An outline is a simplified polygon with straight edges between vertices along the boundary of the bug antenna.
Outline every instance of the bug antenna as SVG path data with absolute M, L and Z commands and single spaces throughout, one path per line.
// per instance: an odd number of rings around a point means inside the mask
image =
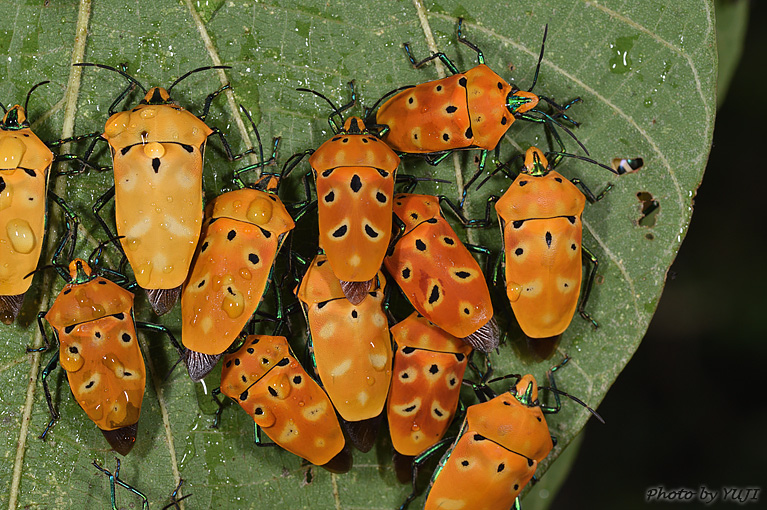
M 76 63 L 72 66 L 83 67 L 88 67 L 88 66 L 106 69 L 117 73 L 121 75 L 125 78 L 131 83 L 136 84 L 145 93 L 147 93 L 147 89 L 137 80 L 133 77 L 122 70 L 109 66 L 101 64 L 89 63 Z
M 578 398 L 565 392 L 555 388 L 546 386 L 540 386 L 539 390 L 547 389 L 546 390 L 552 391 L 558 394 L 569 398 L 585 408 L 593 415 L 603 424 L 605 424 L 604 419 L 597 412 L 582 401 Z
M 311 89 L 303 88 L 298 88 L 295 90 L 302 92 L 308 92 L 312 93 L 328 102 L 331 107 L 335 113 L 342 117 L 340 110 L 336 106 L 331 100 L 319 92 Z
M 29 91 L 26 97 L 26 99 L 24 105 L 24 111 L 26 112 L 28 108 L 28 103 L 31 95 L 34 90 L 40 86 L 46 84 L 50 83 L 50 80 L 45 80 L 33 86 Z
M 621 174 L 611 167 L 601 163 L 593 159 L 573 154 L 562 152 L 547 152 L 547 158 L 549 155 L 562 156 L 572 158 L 588 162 L 604 168 L 617 175 Z
M 0 108 L 2 108 L 3 112 L 6 113 L 7 113 L 7 110 L 5 106 L 0 102 Z
M 245 114 L 251 124 L 255 134 L 259 148 L 260 166 L 262 169 L 265 165 L 265 162 L 263 148 L 261 138 L 259 133 L 249 111 L 240 103 L 240 108 Z
M 533 82 L 527 92 L 531 92 L 536 85 L 541 65 L 544 54 L 546 38 L 547 38 L 548 24 L 545 25 L 543 38 L 540 53 L 535 72 Z
M 25 275 L 24 279 L 31 277 L 35 273 L 44 271 L 45 270 L 53 268 L 56 269 L 63 269 L 64 271 L 68 271 L 68 266 L 61 264 L 47 264 L 32 271 Z
M 526 120 L 531 120 L 539 122 L 543 121 L 547 123 L 552 130 L 556 133 L 556 129 L 554 125 L 558 126 L 567 133 L 570 137 L 574 139 L 577 143 L 587 155 L 591 155 L 587 149 L 574 134 L 571 130 L 551 116 L 544 112 L 539 110 L 530 110 L 536 112 L 540 114 L 542 118 L 531 117 L 527 117 L 522 116 L 521 118 L 526 118 Z
M 511 167 L 511 163 L 516 160 L 524 157 L 524 153 L 521 153 L 511 158 L 511 159 L 505 163 L 502 163 L 497 166 L 495 170 L 477 185 L 476 190 L 478 190 L 490 179 L 497 173 L 502 170 L 504 171 L 509 178 L 513 178 L 509 173 Z
M 216 66 L 206 66 L 194 69 L 186 73 L 179 78 L 170 85 L 166 90 L 170 94 L 171 89 L 180 82 L 185 79 L 189 76 L 195 73 L 207 70 L 216 69 L 231 69 L 231 66 L 225 65 L 220 65 Z
M 92 268 L 98 264 L 98 260 L 104 247 L 109 244 L 121 239 L 125 238 L 126 236 L 119 235 L 111 238 L 107 240 L 103 241 L 93 250 L 88 259 L 88 263 Z

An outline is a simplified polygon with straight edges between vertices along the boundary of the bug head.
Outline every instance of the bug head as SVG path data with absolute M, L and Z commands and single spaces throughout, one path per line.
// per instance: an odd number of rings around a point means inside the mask
M 506 99 L 506 107 L 512 115 L 517 116 L 534 109 L 539 104 L 539 97 L 535 94 L 529 91 L 517 90 L 512 89 L 512 90 L 508 95 Z
M 51 82 L 47 80 L 36 84 L 28 91 L 25 102 L 23 107 L 19 105 L 15 105 L 8 111 L 1 103 L 0 105 L 5 113 L 0 124 L 0 129 L 9 130 L 16 130 L 28 128 L 30 127 L 26 113 L 30 97 L 33 91 L 40 86 Z
M 546 175 L 550 169 L 549 163 L 546 157 L 542 151 L 536 147 L 531 147 L 527 149 L 524 158 L 524 165 L 520 172 L 536 177 L 538 177 Z
M 72 284 L 79 284 L 84 283 L 92 279 L 92 270 L 88 262 L 80 258 L 76 258 L 70 262 L 68 268 L 71 279 L 69 283 Z
M 168 91 L 161 87 L 151 87 L 140 104 L 145 105 L 161 105 L 172 104 L 173 102 Z
M 534 377 L 530 374 L 526 374 L 519 379 L 515 386 L 511 388 L 510 393 L 522 404 L 528 407 L 538 406 L 538 386 Z

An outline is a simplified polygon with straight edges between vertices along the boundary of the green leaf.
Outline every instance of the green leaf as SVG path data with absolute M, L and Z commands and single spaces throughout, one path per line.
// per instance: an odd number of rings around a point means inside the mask
M 262 137 L 282 136 L 279 161 L 298 151 L 316 147 L 329 136 L 326 102 L 294 89 L 307 86 L 342 104 L 350 98 L 346 83 L 354 78 L 362 105 L 369 106 L 391 89 L 440 77 L 436 64 L 416 70 L 408 63 L 400 44 L 408 40 L 417 58 L 442 49 L 462 71 L 475 65 L 475 53 L 455 41 L 457 17 L 465 17 L 464 35 L 484 51 L 488 65 L 524 90 L 531 85 L 545 23 L 550 27 L 536 91 L 562 104 L 577 95 L 584 100 L 570 111 L 583 126 L 573 130 L 597 161 L 643 157 L 644 168 L 619 178 L 584 162 L 567 160 L 558 169 L 568 177 L 580 177 L 595 191 L 612 182 L 612 191 L 584 212 L 584 242 L 600 259 L 597 282 L 587 308 L 601 325 L 597 331 L 577 316 L 549 360 L 537 360 L 531 353 L 501 298 L 495 310 L 509 337 L 492 357 L 496 373 L 529 372 L 542 380 L 547 368 L 568 354 L 574 359 L 559 372 L 558 386 L 596 407 L 640 343 L 660 297 L 665 276 L 686 233 L 711 142 L 715 109 L 716 59 L 713 3 L 709 0 L 644 1 L 522 0 L 501 8 L 494 2 L 415 1 L 335 2 L 300 0 L 267 2 L 167 0 L 128 3 L 109 0 L 70 2 L 25 1 L 0 3 L 0 53 L 5 64 L 0 98 L 7 104 L 22 103 L 29 88 L 41 80 L 52 80 L 33 94 L 28 114 L 44 141 L 103 130 L 109 106 L 127 84 L 118 74 L 97 68 L 72 69 L 72 60 L 126 67 L 145 86 L 169 84 L 188 70 L 221 62 L 232 66 L 232 70 L 199 72 L 172 89 L 175 100 L 199 115 L 206 96 L 228 81 L 233 91 L 217 98 L 206 121 L 226 133 L 236 151 L 253 145 L 254 137 L 236 106 L 241 102 L 253 113 Z M 355 466 L 348 475 L 331 475 L 278 448 L 256 448 L 252 441 L 252 420 L 233 404 L 226 407 L 219 430 L 211 428 L 213 407 L 207 395 L 217 382 L 194 385 L 180 368 L 164 379 L 176 358 L 164 337 L 142 337 L 149 374 L 136 447 L 122 462 L 121 478 L 144 492 L 154 508 L 165 504 L 180 475 L 191 508 L 381 509 L 397 507 L 410 491 L 396 482 L 391 466 L 391 444 L 383 435 L 369 454 L 355 453 Z M 36 275 L 18 324 L 0 327 L 0 453 L 0 504 L 13 507 L 102 508 L 109 506 L 108 479 L 89 464 L 94 460 L 113 471 L 115 454 L 75 402 L 60 371 L 51 374 L 52 396 L 62 416 L 44 442 L 36 438 L 49 419 L 38 372 L 50 355 L 25 354 L 27 345 L 41 345 L 35 318 L 63 283 L 51 272 Z M 111 185 L 111 173 L 90 172 L 79 176 L 52 178 L 51 183 L 84 220 L 78 253 L 87 255 L 105 235 L 96 227 L 90 207 Z M 576 435 L 590 415 L 570 400 L 548 423 L 559 444 L 539 470 L 540 475 Z M 231 187 L 232 171 L 242 165 L 227 162 L 216 139 L 207 148 L 205 184 L 206 200 Z M 456 180 L 456 168 L 465 180 L 473 173 L 475 153 L 466 153 L 433 168 L 414 158 L 403 159 L 402 173 Z M 548 146 L 541 126 L 520 121 L 512 125 L 502 145 L 504 159 L 533 144 Z M 483 214 L 485 198 L 509 185 L 498 175 L 479 191 L 470 190 L 468 207 L 473 218 Z M 498 252 L 501 241 L 496 227 L 466 233 L 466 238 Z M 122 508 L 138 508 L 139 499 L 118 486 L 118 502 Z M 161 321 L 180 334 L 180 312 L 178 307 Z M 54 211 L 48 245 L 56 244 L 63 231 Z M 138 297 L 136 318 L 154 320 L 144 297 Z M 456 186 L 440 184 L 419 188 L 458 197 Z M 659 204 L 655 213 L 642 222 L 642 201 Z M 108 153 L 101 145 L 94 156 L 107 166 Z M 295 173 L 286 189 L 295 195 L 300 172 Z M 111 252 L 105 262 L 117 268 L 119 256 Z M 88 141 L 68 148 L 82 156 Z M 297 334 L 293 346 L 300 353 L 303 339 Z M 313 219 L 301 231 L 313 236 Z M 569 151 L 577 152 L 576 144 L 564 136 Z M 133 105 L 141 98 L 134 92 L 128 100 Z

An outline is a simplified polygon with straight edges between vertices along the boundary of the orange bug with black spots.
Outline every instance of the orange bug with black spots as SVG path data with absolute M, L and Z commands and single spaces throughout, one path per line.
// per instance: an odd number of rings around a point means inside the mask
M 87 150 L 85 159 L 89 159 L 99 139 L 108 142 L 113 160 L 114 186 L 99 198 L 93 209 L 103 229 L 113 238 L 110 228 L 98 213 L 114 197 L 116 225 L 122 248 L 134 272 L 138 285 L 146 290 L 151 306 L 158 315 L 166 314 L 178 299 L 199 240 L 203 216 L 202 179 L 204 152 L 208 138 L 214 135 L 219 136 L 228 158 L 235 161 L 254 149 L 234 156 L 222 133 L 204 122 L 213 99 L 230 86 L 226 85 L 207 96 L 202 115 L 196 116 L 173 101 L 169 93 L 179 82 L 194 73 L 211 69 L 226 69 L 230 66 L 211 66 L 195 69 L 183 75 L 167 88 L 155 87 L 147 89 L 123 70 L 100 64 L 80 63 L 75 66 L 92 66 L 117 72 L 131 83 L 112 103 L 104 132 Z M 117 112 L 117 105 L 137 86 L 146 94 L 138 106 L 126 111 Z
M 73 232 L 77 229 L 76 224 L 56 250 L 52 264 L 67 282 L 48 311 L 38 313 L 38 325 L 45 344 L 44 351 L 50 345 L 43 322 L 44 318 L 53 329 L 58 351 L 42 371 L 41 378 L 51 418 L 40 438 L 44 438 L 60 416 L 54 406 L 46 378 L 59 363 L 66 372 L 71 391 L 81 407 L 101 431 L 114 450 L 126 456 L 135 444 L 146 379 L 146 371 L 136 331 L 137 326 L 167 334 L 172 343 L 181 354 L 182 349 L 168 329 L 163 326 L 135 321 L 133 307 L 134 293 L 104 276 L 109 275 L 126 283 L 123 276 L 113 271 L 97 267 L 103 244 L 94 251 L 88 261 L 76 258 L 69 263 L 67 270 L 56 261 L 68 239 L 74 239 Z
M 387 402 L 387 414 L 390 433 L 395 452 L 395 466 L 404 463 L 397 458 L 402 455 L 409 463 L 415 457 L 441 440 L 452 421 L 458 406 L 461 384 L 472 348 L 460 339 L 442 330 L 416 311 L 390 329 L 395 345 L 392 381 Z M 401 481 L 408 482 L 409 471 L 407 477 L 402 476 Z
M 372 447 L 380 418 L 385 405 L 392 375 L 392 350 L 388 322 L 383 307 L 386 281 L 382 273 L 378 273 L 365 299 L 356 305 L 347 300 L 325 254 L 319 254 L 312 261 L 296 291 L 296 295 L 302 306 L 309 328 L 309 346 L 312 362 L 323 386 L 341 417 L 353 427 L 359 426 L 359 438 L 351 437 L 356 446 L 365 452 Z
M 532 478 L 539 463 L 547 457 L 555 443 L 549 431 L 544 415 L 558 412 L 561 407 L 560 394 L 581 404 L 604 424 L 602 417 L 578 399 L 557 389 L 552 373 L 563 366 L 570 358 L 566 358 L 561 364 L 553 367 L 547 374 L 551 386 L 546 388 L 555 394 L 556 406 L 546 406 L 539 401 L 539 388 L 533 375 L 510 375 L 498 379 L 513 377 L 518 380 L 509 391 L 496 396 L 484 381 L 475 387 L 481 402 L 469 407 L 457 437 L 440 461 L 428 486 L 424 510 L 432 510 L 447 508 L 468 508 L 480 510 L 506 510 L 519 507 L 518 495 Z M 418 465 L 439 449 L 438 445 L 418 458 L 413 473 L 413 492 L 400 508 L 404 509 L 415 497 L 415 485 Z
M 583 318 L 597 325 L 585 309 L 595 276 L 598 262 L 596 257 L 581 244 L 582 232 L 581 218 L 586 200 L 597 202 L 612 185 L 596 196 L 578 179 L 571 181 L 552 169 L 564 157 L 572 157 L 590 162 L 614 172 L 611 168 L 589 159 L 564 153 L 551 153 L 555 158 L 550 165 L 543 152 L 533 146 L 524 153 L 524 167 L 501 198 L 493 197 L 503 239 L 506 292 L 517 320 L 524 333 L 531 338 L 549 338 L 559 336 L 569 326 L 576 309 Z M 583 258 L 591 263 L 591 269 L 586 279 L 582 299 L 577 304 L 581 286 Z M 582 191 L 575 186 L 580 184 Z
M 561 106 L 546 97 L 532 93 L 540 69 L 548 27 L 544 33 L 540 56 L 532 85 L 528 91 L 521 90 L 507 82 L 487 66 L 482 51 L 462 36 L 463 19 L 459 19 L 457 31 L 458 41 L 477 52 L 478 65 L 462 73 L 442 51 L 420 61 L 414 59 L 406 42 L 404 46 L 411 64 L 418 68 L 435 59 L 439 59 L 453 75 L 414 86 L 401 87 L 387 94 L 369 111 L 375 111 L 375 124 L 381 126 L 381 138 L 398 153 L 421 155 L 430 165 L 437 165 L 456 150 L 481 149 L 478 170 L 472 181 L 484 170 L 488 152 L 498 148 L 500 140 L 517 119 L 546 123 L 562 147 L 562 143 L 554 127 L 558 126 L 572 136 L 571 132 L 555 119 L 562 118 L 577 126 L 565 113 L 579 98 Z M 536 108 L 541 100 L 550 104 L 557 111 L 553 116 Z M 376 110 L 377 105 L 385 100 L 382 105 Z
M 381 266 L 391 236 L 392 214 L 392 200 L 399 158 L 359 117 L 351 117 L 343 122 L 342 113 L 357 102 L 352 81 L 352 101 L 338 109 L 328 98 L 317 92 L 306 89 L 297 90 L 312 92 L 328 102 L 333 109 L 328 121 L 335 135 L 311 153 L 309 160 L 316 186 L 319 228 L 319 247 L 326 253 L 333 272 L 340 281 L 345 296 L 354 304 L 358 304 L 366 297 Z M 342 121 L 342 128 L 335 120 L 336 115 Z
M 453 230 L 442 214 L 439 197 L 434 196 L 402 193 L 395 196 L 393 211 L 401 227 L 401 232 L 387 253 L 384 265 L 417 311 L 440 328 L 452 335 L 462 339 L 476 349 L 487 353 L 498 346 L 500 338 L 489 291 L 485 277 L 477 262 Z
M 182 312 L 182 342 L 187 349 L 185 360 L 190 377 L 195 381 L 201 380 L 212 370 L 223 353 L 236 339 L 256 310 L 272 278 L 274 263 L 287 235 L 295 226 L 294 220 L 278 196 L 278 188 L 283 176 L 265 171 L 254 185 L 246 186 L 240 176 L 253 168 L 261 168 L 275 161 L 279 138 L 274 139 L 272 156 L 268 162 L 264 160 L 258 132 L 253 125 L 259 144 L 261 162 L 235 171 L 235 183 L 239 189 L 221 195 L 207 205 L 201 238 L 190 269 L 189 277 L 183 288 L 181 300 Z
M 345 439 L 333 406 L 326 393 L 307 373 L 293 355 L 284 336 L 248 335 L 238 350 L 224 357 L 221 379 L 220 392 L 237 402 L 253 419 L 257 427 L 265 432 L 270 439 L 288 451 L 332 472 L 340 473 L 347 472 L 351 467 L 352 461 L 351 452 L 345 446 Z

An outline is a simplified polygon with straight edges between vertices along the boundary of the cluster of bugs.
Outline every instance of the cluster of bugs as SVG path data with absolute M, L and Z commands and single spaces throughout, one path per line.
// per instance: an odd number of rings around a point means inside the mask
M 0 320 L 9 325 L 18 315 L 38 264 L 45 234 L 47 196 L 63 208 L 67 227 L 50 263 L 66 282 L 50 309 L 37 317 L 47 350 L 54 342 L 59 349 L 40 375 L 52 418 L 40 437 L 45 437 L 59 416 L 48 386 L 48 375 L 60 363 L 76 400 L 116 451 L 126 456 L 136 442 L 146 375 L 136 329 L 145 328 L 167 334 L 193 381 L 201 381 L 221 364 L 221 386 L 214 393 L 223 411 L 222 394 L 239 404 L 253 419 L 257 429 L 287 451 L 338 474 L 352 469 L 352 447 L 368 452 L 386 415 L 399 479 L 414 486 L 403 508 L 417 495 L 417 473 L 428 457 L 448 446 L 428 486 L 425 508 L 511 508 L 553 445 L 543 414 L 558 411 L 560 394 L 578 400 L 557 389 L 553 375 L 568 359 L 550 370 L 546 390 L 554 395 L 556 406 L 542 404 L 534 376 L 508 374 L 492 380 L 488 354 L 499 348 L 503 337 L 492 297 L 502 288 L 521 330 L 531 339 L 556 339 L 566 330 L 576 312 L 597 326 L 585 307 L 596 272 L 596 257 L 581 244 L 581 216 L 586 203 L 601 199 L 576 179 L 569 180 L 553 168 L 569 157 L 598 162 L 566 152 L 560 131 L 571 136 L 569 109 L 578 99 L 563 105 L 510 84 L 484 64 L 483 52 L 463 37 L 459 21 L 458 40 L 476 52 L 479 65 L 462 73 L 443 52 L 417 62 L 405 44 L 408 59 L 416 68 L 438 58 L 452 73 L 450 77 L 391 91 L 360 117 L 343 115 L 357 102 L 352 82 L 352 100 L 339 108 L 319 92 L 302 89 L 328 101 L 333 135 L 320 146 L 289 157 L 277 172 L 278 137 L 267 160 L 252 118 L 259 146 L 234 155 L 222 133 L 204 122 L 212 102 L 227 86 L 208 95 L 198 117 L 172 100 L 172 87 L 193 73 L 226 66 L 196 68 L 166 87 L 146 88 L 124 70 L 90 62 L 76 65 L 117 71 L 129 84 L 110 105 L 104 131 L 77 137 L 94 139 L 83 155 L 55 155 L 50 149 L 71 139 L 45 144 L 30 129 L 23 105 L 6 110 L 0 126 Z M 105 237 L 87 261 L 74 256 L 79 220 L 66 203 L 45 189 L 54 160 L 67 160 L 74 170 L 58 172 L 74 180 L 84 171 L 105 170 L 92 162 L 98 141 L 108 142 L 115 184 L 92 207 Z M 446 197 L 413 193 L 422 178 L 398 173 L 402 158 L 415 155 L 436 166 L 457 150 L 479 150 L 477 169 L 457 204 Z M 253 153 L 260 161 L 234 170 L 233 189 L 203 205 L 202 180 L 205 145 L 215 134 L 231 162 Z M 507 162 L 498 161 L 498 143 L 517 120 L 539 123 L 559 147 L 551 152 L 532 147 Z M 464 244 L 443 213 L 442 205 L 467 228 L 489 228 L 493 208 L 501 229 L 503 252 L 494 259 L 486 248 Z M 144 289 L 154 313 L 164 315 L 181 301 L 180 343 L 168 327 L 135 320 L 133 306 L 136 289 Z M 506 193 L 488 198 L 485 218 L 466 218 L 462 199 L 500 173 L 511 180 Z M 311 259 L 291 250 L 291 232 L 316 209 L 317 254 Z M 303 177 L 305 200 L 283 203 L 279 185 L 306 162 L 310 169 Z M 303 310 L 308 338 L 303 361 L 290 348 L 292 314 Z M 115 249 L 124 257 L 120 268 L 108 268 L 100 262 L 104 250 Z M 146 94 L 138 105 L 120 112 L 121 105 L 137 86 Z M 466 407 L 460 403 L 460 387 L 470 386 L 480 403 Z M 119 478 L 119 465 L 114 474 L 96 466 L 111 478 L 113 505 L 115 483 L 144 496 Z M 510 390 L 497 395 L 490 384 L 513 378 Z M 458 414 L 465 415 L 456 437 L 445 437 Z M 413 312 L 397 321 L 394 300 Z M 583 259 L 592 263 L 581 292 Z M 114 219 L 101 216 L 111 199 L 114 203 Z M 244 177 L 255 170 L 260 176 L 250 185 Z M 484 272 L 472 251 L 487 260 Z M 56 342 L 48 341 L 46 321 Z

